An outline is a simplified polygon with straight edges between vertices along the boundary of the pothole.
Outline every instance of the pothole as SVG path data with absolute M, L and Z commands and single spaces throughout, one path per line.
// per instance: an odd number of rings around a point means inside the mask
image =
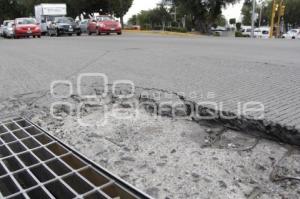
M 104 98 L 97 97 L 93 100 L 89 100 L 73 95 L 61 101 L 65 103 L 55 106 L 51 115 L 49 111 L 50 105 L 57 101 L 48 95 L 39 98 L 39 93 L 8 100 L 0 104 L 9 107 L 1 109 L 2 113 L 15 112 L 27 117 L 50 132 L 56 137 L 73 148 L 79 151 L 89 158 L 155 198 L 225 198 L 247 198 L 256 197 L 269 198 L 296 197 L 300 192 L 300 187 L 297 179 L 287 179 L 277 182 L 271 180 L 270 175 L 279 160 L 281 166 L 288 170 L 288 174 L 294 177 L 298 175 L 297 165 L 289 161 L 280 161 L 287 151 L 287 146 L 261 138 L 256 132 L 246 133 L 240 130 L 234 130 L 225 126 L 221 122 L 213 121 L 206 122 L 193 120 L 190 116 L 191 111 L 180 96 L 165 91 L 141 88 L 136 90 L 134 96 L 128 100 L 115 96 L 111 92 Z M 118 95 L 127 95 L 129 91 L 120 89 Z M 94 89 L 93 94 L 101 96 L 102 91 Z M 295 147 L 295 154 L 299 153 Z M 31 103 L 34 99 L 35 103 Z

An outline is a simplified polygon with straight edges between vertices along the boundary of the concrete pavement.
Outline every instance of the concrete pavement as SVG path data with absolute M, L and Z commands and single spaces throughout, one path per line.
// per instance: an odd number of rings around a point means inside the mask
M 79 73 L 90 72 L 106 73 L 111 81 L 121 79 L 131 80 L 138 86 L 149 88 L 159 88 L 186 94 L 188 100 L 193 93 L 193 101 L 206 100 L 208 94 L 216 103 L 223 103 L 226 111 L 237 113 L 237 104 L 252 101 L 262 102 L 265 107 L 265 120 L 292 130 L 300 129 L 300 61 L 299 57 L 300 41 L 284 40 L 258 40 L 229 38 L 197 37 L 185 37 L 150 35 L 144 35 L 132 33 L 121 36 L 93 36 L 50 38 L 46 37 L 41 39 L 0 40 L 0 82 L 0 98 L 6 98 L 11 96 L 50 88 L 51 82 L 55 80 L 75 79 Z

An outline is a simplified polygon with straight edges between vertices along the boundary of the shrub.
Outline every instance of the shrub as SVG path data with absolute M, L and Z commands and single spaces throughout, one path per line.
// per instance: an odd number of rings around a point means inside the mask
M 186 33 L 187 31 L 187 29 L 186 28 L 178 27 L 166 27 L 165 31 L 166 29 L 166 31 L 175 32 Z
M 161 26 L 153 26 L 152 30 L 162 30 L 164 28 Z
M 151 26 L 152 25 L 146 24 L 142 26 L 141 29 L 142 30 L 151 30 L 152 29 Z
M 241 29 L 242 24 L 240 23 L 236 23 L 236 27 L 237 31 L 240 31 Z
M 235 32 L 235 37 L 244 37 L 242 33 L 238 31 Z
M 189 31 L 185 28 L 179 27 L 165 27 L 165 31 L 176 32 L 185 33 Z M 141 30 L 163 30 L 163 27 L 161 26 L 153 26 L 153 27 L 149 25 L 145 25 L 141 27 Z
M 220 32 L 213 32 L 212 34 L 213 36 L 220 37 L 220 35 L 221 37 Z
M 177 22 L 173 21 L 171 23 L 172 28 L 173 27 L 178 27 L 179 25 Z

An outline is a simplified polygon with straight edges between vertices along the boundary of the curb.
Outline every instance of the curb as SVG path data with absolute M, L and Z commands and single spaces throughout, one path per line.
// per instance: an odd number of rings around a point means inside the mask
M 127 33 L 131 33 L 148 34 L 158 35 L 167 36 L 174 36 L 191 37 L 196 37 L 201 36 L 200 34 L 192 33 L 181 33 L 177 32 L 163 31 L 154 31 L 138 30 L 123 30 L 123 32 Z

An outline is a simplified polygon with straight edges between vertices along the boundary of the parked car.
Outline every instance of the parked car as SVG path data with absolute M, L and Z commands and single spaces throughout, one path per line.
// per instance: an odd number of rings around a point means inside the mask
M 244 37 L 251 37 L 251 33 L 252 29 L 251 27 L 246 27 L 246 26 L 242 28 L 241 32 Z
M 3 32 L 3 37 L 8 38 L 13 38 L 15 34 L 14 27 L 14 22 L 13 21 L 9 22 L 5 27 L 4 25 Z
M 218 26 L 216 27 L 211 27 L 211 32 L 215 35 L 222 36 L 225 34 L 223 33 L 227 31 L 226 27 Z
M 3 22 L 3 23 L 0 27 L 0 36 L 4 36 L 4 35 L 3 32 L 4 34 L 4 29 L 8 24 L 10 22 L 14 20 L 6 20 L 4 21 Z
M 95 34 L 100 35 L 103 33 L 107 34 L 108 35 L 111 33 L 116 33 L 119 35 L 123 34 L 122 33 L 122 28 L 120 22 L 119 22 L 112 17 L 110 16 L 106 16 L 106 15 L 104 16 L 99 16 L 94 19 L 89 20 L 87 30 L 88 34 L 90 35 L 93 33 L 97 33 Z
M 88 21 L 90 20 L 86 19 L 84 19 L 80 21 L 79 24 L 80 28 L 82 33 L 87 33 L 87 29 Z
M 70 36 L 71 36 L 74 34 L 75 34 L 79 37 L 82 33 L 79 24 L 75 22 L 73 18 L 69 17 L 55 17 L 54 20 L 50 25 L 48 29 L 48 35 L 53 36 L 53 35 L 58 36 L 64 35 L 66 34 Z
M 254 34 L 255 38 L 268 39 L 270 35 L 269 36 L 270 32 L 270 27 L 259 27 L 261 28 L 257 28 L 254 30 Z
M 288 33 L 283 34 L 282 38 L 289 39 L 300 39 L 300 29 L 292 29 L 287 32 Z
M 14 24 L 13 23 L 14 29 L 14 37 L 16 38 L 25 37 L 29 37 L 31 36 L 35 38 L 36 37 L 40 38 L 41 36 L 41 30 L 39 26 L 34 18 L 16 18 Z

